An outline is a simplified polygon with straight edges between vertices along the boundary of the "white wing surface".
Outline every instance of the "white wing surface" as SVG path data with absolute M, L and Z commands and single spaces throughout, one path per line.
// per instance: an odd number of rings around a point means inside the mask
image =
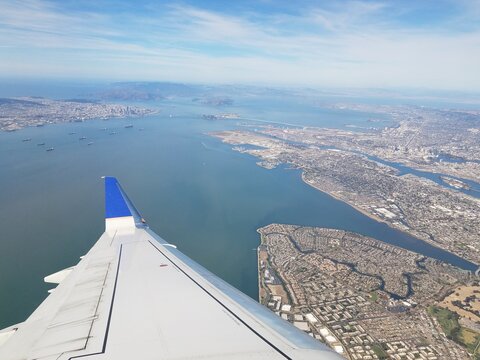
M 44 281 L 59 284 L 26 321 L 0 331 L 0 360 L 46 359 L 50 360 L 73 359 L 213 359 L 336 359 L 338 355 L 197 264 L 150 230 L 143 221 L 115 178 L 105 177 L 106 214 L 106 231 L 77 265 L 46 277 Z

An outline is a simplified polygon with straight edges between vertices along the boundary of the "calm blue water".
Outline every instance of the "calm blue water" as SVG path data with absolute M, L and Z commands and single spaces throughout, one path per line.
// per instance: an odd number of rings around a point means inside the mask
M 364 130 L 373 127 L 384 126 L 389 126 L 393 123 L 387 115 L 347 110 L 340 110 L 324 108 L 320 107 L 316 102 L 306 98 L 298 97 L 284 98 L 286 97 L 247 97 L 238 100 L 236 106 L 238 106 L 238 112 L 244 119 L 261 124 L 270 123 L 275 125 L 294 126 L 309 126 L 339 128 L 347 128 L 350 130 Z M 236 110 L 234 105 L 232 112 Z M 375 118 L 375 122 L 370 121 Z
M 0 133 L 0 225 L 2 232 L 0 243 L 0 328 L 24 320 L 45 297 L 50 286 L 42 282 L 44 276 L 76 263 L 81 255 L 87 252 L 103 231 L 103 192 L 101 175 L 115 175 L 153 230 L 170 242 L 177 245 L 180 250 L 252 297 L 257 298 L 257 267 L 255 250 L 259 243 L 257 228 L 274 222 L 338 228 L 358 232 L 473 270 L 474 265 L 368 218 L 347 205 L 310 187 L 301 181 L 298 171 L 284 169 L 266 170 L 255 165 L 256 158 L 232 151 L 231 147 L 205 134 L 210 131 L 234 128 L 237 121 L 204 121 L 200 114 L 219 111 L 188 102 L 174 101 L 157 104 L 164 110 L 159 115 L 132 120 L 99 120 L 26 129 L 15 133 Z M 228 112 L 260 113 L 265 120 L 277 120 L 279 113 L 247 107 L 237 103 L 237 109 Z M 300 123 L 295 114 L 298 104 L 289 107 L 281 120 Z M 341 123 L 363 122 L 369 116 L 364 114 L 356 120 L 352 118 Z M 330 118 L 331 126 L 339 126 L 339 114 Z M 321 113 L 319 121 L 328 123 L 328 113 Z M 134 128 L 125 130 L 124 125 L 134 123 Z M 310 121 L 314 122 L 315 114 L 310 113 Z M 28 142 L 22 142 L 22 138 L 33 138 Z M 52 145 L 55 151 L 44 151 Z M 78 139 L 82 136 L 88 137 L 83 142 Z M 45 141 L 45 147 L 36 145 Z M 115 130 L 117 135 L 108 135 Z
M 444 187 L 465 193 L 466 194 L 480 199 L 480 183 L 471 180 L 448 175 L 440 173 L 435 173 L 424 171 L 414 169 L 397 162 L 386 161 L 375 156 L 372 156 L 361 153 L 363 155 L 372 160 L 376 161 L 380 163 L 394 168 L 398 170 L 400 175 L 410 174 L 428 179 Z M 441 176 L 447 176 L 461 181 L 467 184 L 471 189 L 458 189 L 445 183 L 441 178 Z

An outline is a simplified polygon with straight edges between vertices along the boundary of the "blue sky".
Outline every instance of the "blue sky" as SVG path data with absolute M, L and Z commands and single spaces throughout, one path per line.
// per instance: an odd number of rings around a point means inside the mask
M 176 2 L 154 1 L 93 1 L 1 0 L 0 5 L 0 77 L 111 80 L 160 80 L 205 83 L 232 83 L 293 86 L 330 87 L 424 88 L 480 91 L 480 1 L 455 0 L 449 1 L 274 1 L 186 1 Z

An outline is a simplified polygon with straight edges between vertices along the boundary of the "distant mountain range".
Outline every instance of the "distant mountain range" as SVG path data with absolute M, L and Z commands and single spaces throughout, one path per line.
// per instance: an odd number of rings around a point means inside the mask
M 202 91 L 201 86 L 162 82 L 119 82 L 117 83 L 113 83 L 103 90 L 102 90 L 93 96 L 105 100 L 136 100 L 141 101 L 158 100 L 170 97 L 187 97 L 198 96 Z
M 240 85 L 203 85 L 163 82 L 117 82 L 109 85 L 94 94 L 89 94 L 88 97 L 103 100 L 146 101 L 159 100 L 176 97 L 190 97 L 194 101 L 213 106 L 225 106 L 234 104 L 232 96 L 239 95 L 286 95 L 291 93 L 290 91 L 265 87 L 260 87 Z

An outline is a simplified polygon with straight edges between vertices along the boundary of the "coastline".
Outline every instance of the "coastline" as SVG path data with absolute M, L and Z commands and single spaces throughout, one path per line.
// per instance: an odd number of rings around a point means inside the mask
M 0 108 L 3 114 L 0 124 L 0 131 L 7 132 L 15 132 L 27 128 L 42 127 L 48 125 L 64 123 L 84 122 L 97 119 L 103 120 L 133 118 L 138 118 L 146 116 L 158 114 L 160 110 L 124 104 L 114 103 L 102 103 L 95 100 L 61 100 L 39 97 L 19 97 L 15 98 L 0 98 Z
M 337 195 L 314 184 L 309 183 L 306 179 L 309 170 L 297 165 L 290 168 L 300 170 L 300 175 L 303 182 L 318 191 L 332 198 L 341 202 L 361 214 L 378 223 L 387 225 L 389 229 L 393 230 L 402 234 L 411 239 L 405 239 L 408 243 L 405 248 L 418 252 L 414 243 L 418 242 L 420 248 L 424 248 L 419 252 L 425 251 L 425 255 L 453 264 L 458 267 L 471 272 L 476 272 L 480 267 L 480 260 L 477 254 L 470 251 L 466 248 L 454 248 L 452 241 L 448 241 L 441 243 L 429 238 L 427 233 L 422 234 L 420 225 L 417 229 L 391 223 L 386 219 L 354 204 L 347 199 L 342 198 L 341 194 Z M 240 131 L 228 131 L 224 132 L 211 133 L 208 135 L 219 138 L 224 143 L 233 146 L 241 145 L 246 143 L 251 145 L 269 148 L 260 141 L 249 141 L 245 134 Z M 249 151 L 240 151 L 234 148 L 232 150 L 249 155 L 256 159 L 256 165 L 266 169 L 272 169 L 282 165 L 286 165 L 290 163 L 289 161 L 283 162 L 276 157 L 278 149 L 274 147 L 274 154 L 269 154 L 266 156 Z M 444 256 L 450 260 L 443 260 Z M 447 189 L 451 192 L 454 190 Z
M 106 120 L 104 121 L 119 119 L 134 119 L 143 118 L 156 115 L 161 111 L 156 111 L 151 113 L 143 115 L 133 115 L 117 116 L 105 117 L 107 118 L 101 117 L 93 117 L 84 119 L 80 121 L 71 120 L 59 121 L 50 122 L 41 124 L 20 126 L 20 127 L 14 129 L 10 129 L 0 128 L 0 133 L 16 133 L 26 129 L 33 128 L 43 127 L 47 126 L 58 125 L 73 123 L 81 123 L 98 120 Z
M 258 293 L 258 302 L 262 304 L 262 291 L 264 291 L 261 282 L 261 271 L 260 248 L 263 244 L 262 238 L 262 234 L 258 231 L 260 229 L 256 229 L 257 233 L 259 233 L 260 237 L 260 243 L 258 247 L 257 248 L 257 273 Z
M 445 249 L 439 246 L 438 247 L 438 243 L 424 239 L 419 238 L 418 236 L 412 233 L 396 227 L 392 224 L 388 222 L 383 219 L 372 214 L 359 207 L 358 207 L 331 193 L 323 190 L 306 181 L 305 177 L 305 173 L 304 169 L 298 168 L 301 172 L 301 178 L 304 183 L 318 191 L 320 191 L 335 199 L 344 203 L 358 211 L 364 215 L 374 220 L 385 224 L 394 230 L 399 231 L 413 237 L 419 241 L 422 241 L 440 250 L 445 251 L 456 256 L 473 264 L 480 270 L 480 264 L 473 259 L 469 258 L 465 258 L 454 252 L 448 249 Z M 377 239 L 381 241 L 383 239 Z

